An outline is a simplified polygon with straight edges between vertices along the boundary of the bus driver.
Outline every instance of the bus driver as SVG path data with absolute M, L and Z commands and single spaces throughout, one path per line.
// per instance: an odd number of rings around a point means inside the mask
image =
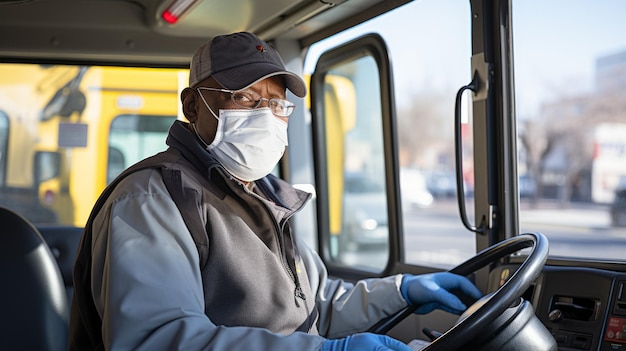
M 354 284 L 329 278 L 320 258 L 292 233 L 288 220 L 305 205 L 310 196 L 269 173 L 282 156 L 287 144 L 287 123 L 295 105 L 285 98 L 286 88 L 299 97 L 305 97 L 306 85 L 299 76 L 286 70 L 277 51 L 252 34 L 243 32 L 213 38 L 196 52 L 191 61 L 189 87 L 181 92 L 184 113 L 189 122 L 177 121 L 171 126 L 167 140 L 168 150 L 153 157 L 160 166 L 145 168 L 124 176 L 107 189 L 94 209 L 84 232 L 74 271 L 75 286 L 70 327 L 70 350 L 251 350 L 411 350 L 408 346 L 387 336 L 363 332 L 380 320 L 411 304 L 420 305 L 416 313 L 427 313 L 437 308 L 458 314 L 467 308 L 450 290 L 457 289 L 478 300 L 482 294 L 467 278 L 446 272 L 423 275 L 408 274 L 363 280 Z M 178 186 L 172 189 L 166 185 L 172 178 Z M 202 229 L 195 232 L 193 223 Z

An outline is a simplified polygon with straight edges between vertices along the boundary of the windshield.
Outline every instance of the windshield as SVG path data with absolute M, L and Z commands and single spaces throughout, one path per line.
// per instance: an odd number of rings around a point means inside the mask
M 96 199 L 105 186 L 123 170 L 138 161 L 166 148 L 165 139 L 169 128 L 178 116 L 178 88 L 179 76 L 188 74 L 183 70 L 60 65 L 0 64 L 0 154 L 1 176 L 0 205 L 12 208 L 36 224 L 58 224 L 83 226 Z
M 626 249 L 626 205 L 619 191 L 622 177 L 626 175 L 626 117 L 624 113 L 626 78 L 625 2 L 614 0 L 595 1 L 513 0 L 513 44 L 517 130 L 519 222 L 520 232 L 542 232 L 549 238 L 552 257 L 624 260 Z M 446 268 L 452 268 L 475 254 L 475 235 L 464 228 L 459 217 L 456 199 L 453 111 L 456 91 L 471 81 L 471 10 L 466 0 L 423 0 L 414 2 L 314 45 L 309 52 L 306 63 L 307 73 L 312 74 L 320 52 L 368 33 L 376 33 L 383 37 L 392 60 L 403 216 L 404 256 L 407 263 Z M 473 219 L 473 185 L 472 114 L 465 117 L 463 128 L 463 191 L 467 200 L 468 217 Z M 344 263 L 356 263 L 374 270 L 383 270 L 386 260 L 386 242 L 376 250 L 370 247 L 352 252 Z M 347 148 L 344 158 L 346 171 L 353 164 L 366 164 L 384 156 L 373 140 L 365 140 L 359 147 Z M 419 181 L 403 176 L 409 169 L 418 172 L 423 181 Z M 355 91 L 369 89 L 355 78 Z M 554 16 L 564 8 L 569 10 L 568 16 Z M 416 190 L 416 184 L 425 183 L 421 190 Z M 411 35 L 406 35 L 406 28 L 411 28 Z M 378 108 L 372 105 L 367 112 Z M 361 111 L 356 118 L 364 118 Z
M 617 195 L 622 177 L 626 176 L 626 117 L 624 113 L 626 80 L 626 37 L 621 34 L 625 31 L 626 2 L 614 0 L 592 1 L 537 1 L 519 0 L 513 2 L 513 23 L 519 158 L 520 222 L 521 232 L 540 231 L 546 233 L 550 240 L 550 252 L 552 256 L 616 260 L 624 260 L 626 249 L 626 208 Z M 567 9 L 568 16 L 554 16 L 564 5 Z

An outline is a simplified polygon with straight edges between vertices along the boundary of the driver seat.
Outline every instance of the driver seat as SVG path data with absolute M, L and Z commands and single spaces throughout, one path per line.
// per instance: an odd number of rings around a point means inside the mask
M 53 351 L 67 350 L 69 310 L 65 289 L 60 270 L 53 255 L 38 230 L 23 217 L 9 209 L 0 207 L 0 222 L 2 226 L 0 233 L 0 277 L 4 283 L 0 293 L 0 341 L 2 349 L 13 350 L 30 350 Z

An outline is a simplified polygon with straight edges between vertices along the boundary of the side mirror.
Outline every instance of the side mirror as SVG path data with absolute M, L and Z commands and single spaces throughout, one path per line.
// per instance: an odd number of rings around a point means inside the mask
M 86 96 L 81 90 L 72 90 L 66 87 L 65 88 L 58 90 L 54 96 L 42 110 L 40 116 L 40 120 L 45 121 L 50 119 L 57 115 L 66 118 L 70 117 L 75 112 L 82 114 L 86 106 Z
M 43 182 L 53 178 L 59 176 L 61 167 L 61 155 L 59 152 L 51 151 L 37 151 L 34 156 L 33 178 L 35 187 L 36 189 Z

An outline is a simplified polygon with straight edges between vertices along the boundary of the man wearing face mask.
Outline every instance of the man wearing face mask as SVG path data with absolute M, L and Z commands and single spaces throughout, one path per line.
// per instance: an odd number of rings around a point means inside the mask
M 360 281 L 354 284 L 330 279 L 320 258 L 293 234 L 288 220 L 302 208 L 311 196 L 270 174 L 287 147 L 287 124 L 295 105 L 286 99 L 286 89 L 302 99 L 307 92 L 300 76 L 286 70 L 277 51 L 252 34 L 243 32 L 216 37 L 197 50 L 191 61 L 189 86 L 180 93 L 184 113 L 189 122 L 175 121 L 167 138 L 168 150 L 141 162 L 151 167 L 132 167 L 109 186 L 95 206 L 84 233 L 74 271 L 75 286 L 70 327 L 70 350 L 295 350 L 352 351 L 385 350 L 410 351 L 410 347 L 389 337 L 364 332 L 379 321 L 411 304 L 419 305 L 418 313 L 427 313 L 437 308 L 458 314 L 467 307 L 448 290 L 459 290 L 476 299 L 482 294 L 468 279 L 449 273 L 438 273 L 418 276 L 406 274 Z

